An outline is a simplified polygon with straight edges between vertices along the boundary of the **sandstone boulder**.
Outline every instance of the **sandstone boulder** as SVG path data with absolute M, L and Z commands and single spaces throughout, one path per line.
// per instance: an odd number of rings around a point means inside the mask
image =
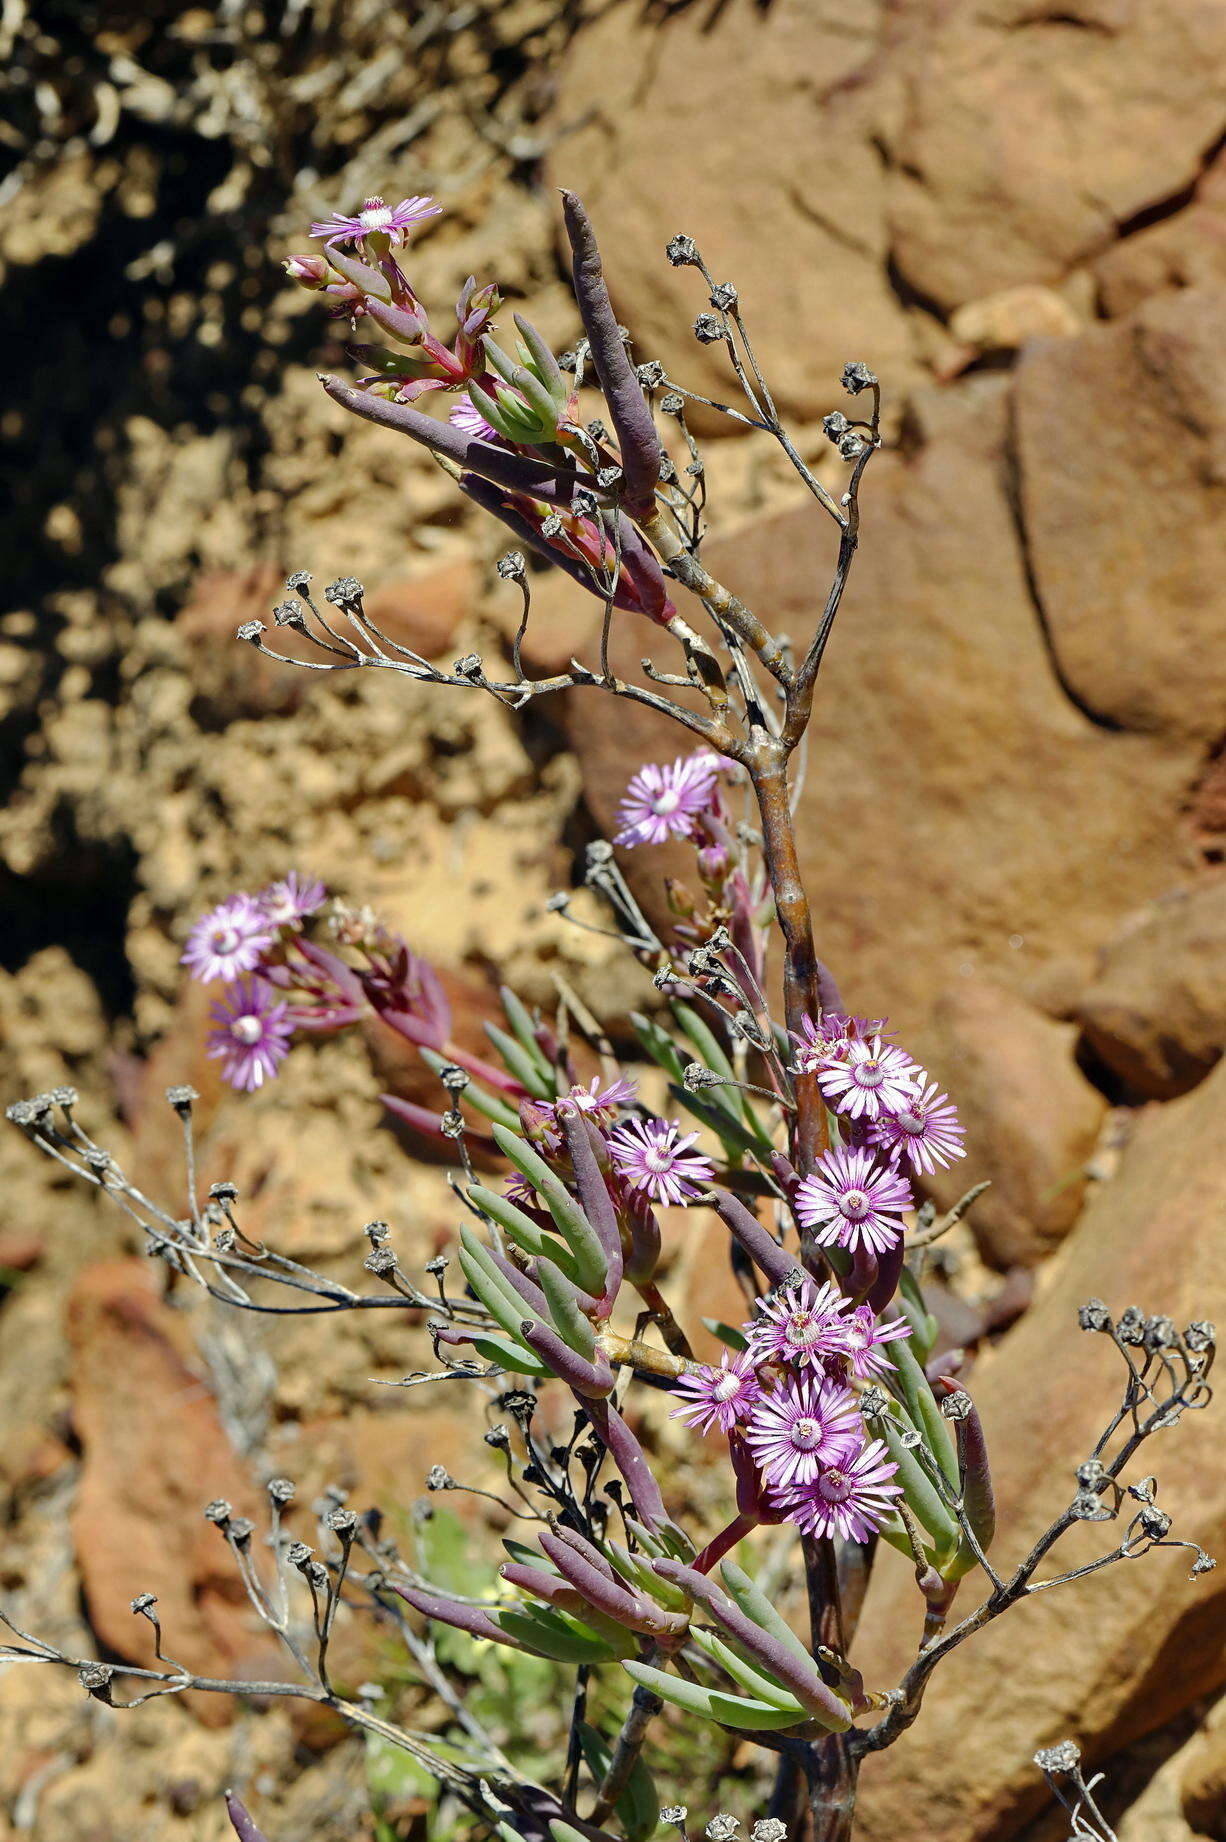
M 1104 951 L 1099 971 L 1075 1009 L 1090 1049 L 1134 1097 L 1165 1099 L 1187 1091 L 1206 1075 L 1226 1049 L 1226 881 L 1216 879 L 1175 891 L 1138 917 Z
M 1090 329 L 1076 341 L 1036 345 L 1023 353 L 1018 374 L 1016 422 L 1020 493 L 1033 577 L 1056 665 L 1072 697 L 1095 719 L 1109 727 L 1215 741 L 1221 736 L 1226 696 L 1220 561 L 1226 534 L 1226 382 L 1219 359 L 1226 332 L 1226 290 L 1196 289 L 1150 299 L 1127 321 Z
M 987 978 L 1018 991 L 1050 961 L 1073 957 L 1086 967 L 1131 904 L 1150 899 L 1191 865 L 1177 819 L 1195 751 L 1162 738 L 1111 733 L 1086 719 L 1060 688 L 1031 598 L 1009 490 L 1007 380 L 980 376 L 952 395 L 921 400 L 916 453 L 882 456 L 866 474 L 861 548 L 819 682 L 798 829 L 820 948 L 853 1008 L 876 1014 L 887 1008 L 908 1043 L 948 1085 L 932 1024 L 934 994 L 969 978 Z M 707 566 L 799 647 L 811 633 L 832 566 L 834 543 L 820 512 L 807 506 L 709 543 Z M 571 694 L 566 719 L 597 825 L 611 837 L 624 784 L 642 759 L 669 760 L 689 744 L 675 725 L 635 706 L 584 691 Z M 638 659 L 657 638 L 646 622 L 632 618 L 617 624 L 617 669 L 641 679 Z M 675 860 L 646 847 L 623 857 L 643 901 L 658 899 L 658 874 Z M 552 583 L 540 591 L 572 608 L 576 623 L 593 619 L 576 590 Z M 594 659 L 596 621 L 576 652 Z M 677 651 L 668 640 L 655 657 L 676 669 Z
M 85 1267 L 68 1302 L 68 1334 L 72 1351 L 72 1417 L 82 1450 L 81 1483 L 71 1517 L 73 1538 L 90 1622 L 105 1649 L 144 1666 L 155 1666 L 152 1628 L 129 1610 L 132 1598 L 155 1592 L 167 1650 L 198 1674 L 256 1678 L 267 1668 L 281 1668 L 273 1639 L 256 1624 L 225 1541 L 201 1513 L 207 1500 L 226 1497 L 240 1514 L 258 1515 L 257 1493 L 226 1435 L 204 1371 L 175 1312 L 159 1301 L 148 1263 L 114 1260 Z M 208 1723 L 227 1719 L 228 1702 L 217 1696 L 201 1696 L 198 1712 Z
M 948 310 L 1004 287 L 1059 278 L 1114 237 L 1119 227 L 1184 190 L 1197 178 L 1205 152 L 1221 134 L 1226 107 L 1220 75 L 1226 52 L 1226 15 L 1215 0 L 1181 0 L 1162 10 L 1133 6 L 1129 0 L 1079 0 L 1056 11 L 1006 0 L 972 8 L 917 4 L 903 9 L 905 25 L 888 53 L 905 89 L 899 125 L 889 141 L 889 215 L 892 254 L 902 277 L 919 295 Z
M 1073 1226 L 1086 1188 L 1083 1170 L 1105 1113 L 1105 1100 L 1082 1075 L 1074 1062 L 1076 1028 L 1049 1020 L 999 985 L 966 979 L 939 998 L 934 1022 L 941 1042 L 942 1081 L 955 1097 L 967 1135 L 967 1159 L 923 1181 L 943 1209 L 951 1206 L 973 1181 L 989 1176 L 992 1187 L 974 1205 L 971 1221 L 982 1256 L 1002 1269 L 1037 1263 Z
M 941 1663 L 916 1726 L 892 1750 L 865 1766 L 861 1827 L 867 1842 L 894 1842 L 916 1826 L 971 1842 L 1008 1842 L 1045 1800 L 1042 1782 L 1030 1761 L 1036 1747 L 1073 1736 L 1094 1764 L 1165 1723 L 1226 1680 L 1226 1654 L 1221 1645 L 1226 1590 L 1221 1571 L 1191 1580 L 1188 1550 L 1167 1549 L 1042 1594 L 1004 1614 Z M 1121 1394 L 1122 1364 L 1107 1339 L 1078 1330 L 1077 1307 L 1099 1295 L 1117 1315 L 1128 1304 L 1187 1320 L 1221 1317 L 1226 1303 L 1226 1069 L 1219 1069 L 1194 1093 L 1143 1115 L 1115 1180 L 1099 1189 L 1054 1262 L 1049 1283 L 1020 1323 L 979 1362 L 972 1385 L 990 1447 L 998 1506 L 997 1566 L 1019 1559 L 1072 1497 L 1075 1467 L 1089 1453 Z M 1226 1494 L 1210 1421 L 1194 1413 L 1141 1449 L 1135 1475 L 1155 1472 L 1160 1502 L 1176 1520 L 1172 1533 L 1220 1554 L 1226 1537 Z M 920 1625 L 910 1571 L 885 1557 L 856 1646 L 861 1659 L 874 1659 L 874 1686 L 885 1686 L 914 1652 Z M 1056 1572 L 1088 1561 L 1118 1542 L 1117 1525 L 1087 1524 L 1071 1532 L 1056 1552 Z M 973 1579 L 961 1588 L 966 1610 L 978 1602 Z
M 850 20 L 843 9 L 809 0 L 781 0 L 769 8 L 680 9 L 673 17 L 646 19 L 633 4 L 615 5 L 578 37 L 562 79 L 556 107 L 557 122 L 580 125 L 557 141 L 549 160 L 549 179 L 581 194 L 596 228 L 617 310 L 632 330 L 639 359 L 660 358 L 677 381 L 722 401 L 739 403 L 738 390 L 721 345 L 698 346 L 690 330 L 696 315 L 708 309 L 707 290 L 695 268 L 669 268 L 663 247 L 678 230 L 694 236 L 716 280 L 737 284 L 756 348 L 781 408 L 809 418 L 833 406 L 843 362 L 858 357 L 894 379 L 912 371 L 908 317 L 886 274 L 885 171 L 871 139 L 879 108 L 866 80 L 889 10 L 867 0 Z

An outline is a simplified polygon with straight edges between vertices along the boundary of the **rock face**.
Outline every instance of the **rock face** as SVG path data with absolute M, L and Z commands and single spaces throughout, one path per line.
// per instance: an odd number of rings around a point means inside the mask
M 935 1012 L 942 1080 L 956 1099 L 967 1134 L 967 1160 L 950 1170 L 936 1172 L 924 1185 L 942 1207 L 950 1207 L 980 1173 L 990 1175 L 992 1187 L 973 1207 L 972 1224 L 982 1256 L 998 1268 L 1036 1264 L 1074 1225 L 1084 1197 L 1083 1169 L 1104 1116 L 1105 1101 L 1080 1073 L 1074 1062 L 1076 1028 L 1051 1021 L 999 986 L 968 979 L 941 996 Z
M 883 456 L 867 474 L 861 549 L 823 668 L 811 734 L 808 783 L 798 814 L 802 862 L 813 901 L 819 946 L 853 1007 L 876 1015 L 884 1007 L 944 1083 L 933 1019 L 934 994 L 982 976 L 1017 991 L 1057 957 L 1073 957 L 1089 972 L 1096 949 L 1137 901 L 1151 899 L 1193 865 L 1193 852 L 1180 836 L 1178 814 L 1196 751 L 1163 738 L 1111 733 L 1082 716 L 1054 675 L 1028 586 L 1023 546 L 1010 499 L 1007 383 L 991 377 L 968 381 L 958 400 L 924 398 L 915 456 Z M 832 566 L 832 545 L 819 513 L 804 508 L 710 543 L 708 567 L 799 645 L 810 631 Z M 636 760 L 672 758 L 685 743 L 673 724 L 634 707 L 575 693 L 567 722 L 598 824 L 611 836 L 619 797 Z M 632 675 L 652 631 L 636 620 L 618 629 L 618 668 Z M 624 858 L 645 899 L 655 884 L 663 856 L 645 848 Z M 572 592 L 558 587 L 581 621 L 591 618 Z
M 201 1515 L 206 1501 L 227 1497 L 238 1513 L 253 1514 L 254 1487 L 235 1455 L 200 1367 L 185 1343 L 182 1321 L 157 1299 L 147 1264 L 118 1260 L 84 1268 L 68 1304 L 68 1331 L 72 1352 L 72 1414 L 83 1455 L 80 1487 L 72 1513 L 73 1537 L 91 1624 L 105 1649 L 145 1666 L 155 1666 L 153 1633 L 146 1620 L 133 1616 L 129 1602 L 140 1593 L 154 1592 L 168 1652 L 199 1674 L 255 1677 L 273 1656 L 273 1641 L 260 1634 L 223 1537 Z M 218 1696 L 200 1696 L 197 1712 L 208 1723 L 226 1719 L 227 1702 Z
M 1226 1655 L 1220 1643 L 1226 1590 L 1221 1571 L 1191 1581 L 1187 1550 L 1169 1550 L 1103 1572 L 1017 1606 L 942 1662 L 918 1722 L 895 1748 L 864 1768 L 861 1825 L 866 1842 L 896 1842 L 921 1820 L 924 1833 L 1007 1842 L 1042 1802 L 1042 1786 L 1030 1762 L 1034 1749 L 1063 1737 L 1077 1738 L 1094 1763 L 1160 1725 L 1226 1680 Z M 1226 1070 L 1220 1068 L 1195 1093 L 1143 1116 L 1115 1180 L 1097 1192 L 1056 1261 L 1050 1283 L 1027 1314 L 981 1364 L 971 1384 L 989 1439 L 998 1506 L 997 1567 L 1024 1553 L 1072 1497 L 1074 1468 L 1089 1452 L 1120 1395 L 1121 1360 L 1106 1340 L 1077 1329 L 1076 1307 L 1095 1295 L 1117 1314 L 1129 1303 L 1185 1321 L 1221 1315 L 1226 1301 L 1226 1158 Z M 1135 1473 L 1155 1472 L 1160 1502 L 1176 1519 L 1172 1533 L 1220 1554 L 1226 1537 L 1226 1485 L 1213 1456 L 1213 1427 L 1195 1413 L 1142 1449 Z M 913 1656 L 919 1625 L 913 1581 L 901 1564 L 875 1585 L 857 1646 L 860 1656 L 881 1659 L 881 1687 Z M 1051 1572 L 1082 1564 L 1120 1540 L 1119 1525 L 1090 1525 L 1066 1536 Z M 977 1602 L 970 1579 L 961 1589 L 967 1610 Z
M 1076 343 L 1042 344 L 1023 354 L 1017 385 L 1017 448 L 1021 497 L 1034 579 L 1057 667 L 1072 696 L 1098 720 L 1117 728 L 1218 740 L 1226 711 L 1226 649 L 1221 644 L 1221 610 L 1212 593 L 1226 535 L 1226 384 L 1218 359 L 1226 333 L 1226 290 L 1196 289 L 1148 301 L 1126 323 L 1088 330 Z
M 1166 1099 L 1189 1090 L 1216 1064 L 1226 1047 L 1226 881 L 1215 881 L 1176 891 L 1135 920 L 1105 951 L 1099 972 L 1078 1003 L 1076 1013 L 1089 1047 L 1135 1097 Z
M 588 118 L 559 144 L 550 161 L 551 179 L 580 192 L 598 231 L 616 307 L 633 332 L 639 359 L 660 358 L 674 377 L 719 400 L 736 402 L 736 386 L 721 346 L 697 346 L 689 327 L 708 306 L 707 291 L 696 269 L 668 267 L 663 246 L 677 230 L 694 236 L 717 282 L 737 283 L 755 347 L 764 355 L 778 402 L 790 413 L 810 417 L 830 407 L 842 363 L 853 356 L 894 377 L 911 370 L 908 318 L 887 277 L 886 176 L 872 137 L 879 110 L 863 85 L 887 8 L 866 0 L 853 19 L 825 1 L 783 0 L 767 9 L 727 6 L 708 19 L 696 9 L 644 31 L 632 6 L 616 6 L 576 41 L 555 110 L 560 122 Z M 786 249 L 789 260 L 774 264 L 768 286 L 754 283 L 764 259 Z
M 897 59 L 905 95 L 890 146 L 889 220 L 894 258 L 903 277 L 917 292 L 947 309 L 996 289 L 1062 276 L 1113 238 L 1118 227 L 1191 185 L 1222 127 L 1223 101 L 1220 74 L 1226 51 L 1226 16 L 1213 0 L 1182 0 L 1161 14 L 1120 0 L 1080 0 L 1057 11 L 1001 0 L 970 9 L 919 3 L 902 9 L 910 33 Z

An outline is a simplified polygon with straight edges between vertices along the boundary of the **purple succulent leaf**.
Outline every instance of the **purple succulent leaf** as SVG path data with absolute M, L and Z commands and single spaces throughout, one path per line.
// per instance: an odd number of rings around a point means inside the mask
M 524 1343 L 563 1381 L 579 1396 L 586 1410 L 610 1393 L 615 1379 L 611 1366 L 598 1350 L 596 1363 L 587 1362 L 566 1344 L 558 1333 L 546 1325 L 525 1320 L 519 1329 Z
M 224 1795 L 228 1816 L 239 1842 L 268 1842 L 266 1835 L 255 1823 L 241 1800 L 232 1791 L 226 1791 Z
M 615 1577 L 608 1577 L 581 1549 L 559 1539 L 558 1534 L 540 1535 L 540 1545 L 564 1576 L 594 1609 L 626 1628 L 640 1634 L 660 1635 L 664 1629 L 685 1629 L 685 1621 L 665 1612 L 650 1601 L 634 1593 Z
M 392 1114 L 416 1132 L 429 1139 L 444 1144 L 449 1143 L 442 1129 L 441 1115 L 417 1103 L 407 1101 L 387 1093 L 379 1095 L 382 1105 Z
M 607 1317 L 615 1302 L 623 1274 L 623 1255 L 621 1237 L 614 1206 L 598 1158 L 597 1147 L 603 1148 L 603 1142 L 590 1122 L 576 1110 L 560 1117 L 572 1162 L 578 1198 L 606 1256 L 606 1282 L 601 1302 L 601 1316 Z
M 582 1616 L 589 1603 L 569 1581 L 543 1569 L 522 1563 L 508 1562 L 499 1568 L 501 1577 L 511 1584 L 567 1613 Z
M 815 1664 L 766 1631 L 749 1618 L 711 1578 L 679 1562 L 665 1559 L 652 1562 L 653 1571 L 688 1593 L 701 1604 L 748 1654 L 814 1713 L 844 1728 L 849 1722 L 851 1711 L 846 1700 L 824 1682 Z
M 338 404 L 365 419 L 407 435 L 455 465 L 509 489 L 537 497 L 553 497 L 556 470 L 546 463 L 466 434 L 449 423 L 438 421 L 407 405 L 372 395 L 329 375 L 321 378 L 326 393 Z
M 583 1403 L 594 1432 L 605 1446 L 628 1488 L 639 1519 L 650 1529 L 658 1529 L 670 1522 L 661 1494 L 640 1443 L 615 1408 L 605 1399 Z
M 714 1193 L 716 1211 L 741 1247 L 768 1278 L 772 1286 L 782 1283 L 798 1271 L 798 1259 L 774 1241 L 745 1205 L 729 1191 L 716 1189 Z
M 960 1396 L 970 1409 L 954 1422 L 961 1493 L 968 1523 L 981 1547 L 986 1551 L 995 1537 L 996 1512 L 994 1492 L 985 1437 L 980 1417 L 967 1391 L 943 1376 L 937 1384 L 946 1398 Z
M 473 1636 L 504 1644 L 510 1642 L 485 1609 L 443 1594 L 437 1594 L 398 1582 L 389 1582 L 390 1589 L 425 1617 L 463 1631 Z
M 602 263 L 593 229 L 581 201 L 573 193 L 562 191 L 564 222 L 573 257 L 573 287 L 594 363 L 620 447 L 624 486 L 623 502 L 630 518 L 646 518 L 654 512 L 654 493 L 659 479 L 661 450 L 651 413 L 623 342 L 604 279 Z

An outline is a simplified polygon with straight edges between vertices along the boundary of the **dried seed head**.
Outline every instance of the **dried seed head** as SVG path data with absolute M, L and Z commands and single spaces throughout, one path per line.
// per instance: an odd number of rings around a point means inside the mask
M 130 1602 L 130 1610 L 135 1615 L 147 1615 L 157 1603 L 156 1595 L 147 1592 L 139 1595 Z
M 78 1091 L 72 1086 L 62 1085 L 52 1088 L 49 1092 L 48 1098 L 63 1109 L 67 1110 L 77 1105 L 79 1101 Z
M 674 392 L 668 392 L 660 401 L 659 407 L 662 413 L 679 417 L 684 413 L 685 403 L 684 397 L 680 393 Z
M 324 1589 L 328 1584 L 329 1577 L 327 1567 L 321 1562 L 317 1560 L 312 1560 L 302 1569 L 304 1576 L 315 1589 Z
M 844 389 L 851 395 L 857 395 L 878 383 L 878 379 L 868 366 L 860 360 L 845 364 L 841 380 Z
M 303 1570 L 311 1562 L 313 1552 L 309 1545 L 299 1540 L 291 1543 L 286 1551 L 286 1557 L 289 1563 L 298 1570 Z
M 512 550 L 499 557 L 496 567 L 498 575 L 503 579 L 512 580 L 522 579 L 526 572 L 525 558 L 521 552 Z
M 1101 1332 L 1110 1328 L 1112 1320 L 1106 1305 L 1099 1298 L 1092 1298 L 1078 1310 L 1078 1321 L 1081 1328 L 1086 1331 Z
M 1145 1342 L 1146 1321 L 1142 1312 L 1136 1306 L 1128 1306 L 1121 1315 L 1116 1325 L 1117 1333 L 1121 1341 L 1132 1346 L 1140 1346 Z
M 440 1465 L 434 1465 L 429 1470 L 426 1480 L 426 1489 L 431 1492 L 457 1488 L 456 1483 L 444 1466 Z
M 732 1842 L 740 1825 L 739 1820 L 729 1814 L 719 1813 L 708 1822 L 704 1832 L 709 1842 Z
M 356 1531 L 359 1517 L 352 1511 L 344 1508 L 337 1508 L 330 1511 L 323 1519 L 326 1527 L 344 1541 L 351 1539 Z
M 99 1700 L 110 1703 L 112 1692 L 111 1686 L 114 1670 L 111 1666 L 100 1662 L 93 1661 L 83 1664 L 78 1671 L 78 1681 L 89 1694 Z
M 826 415 L 823 419 L 822 426 L 827 437 L 833 442 L 837 442 L 848 430 L 850 425 L 846 416 L 840 410 Z
M 226 1499 L 217 1499 L 210 1502 L 205 1508 L 203 1512 L 205 1518 L 220 1527 L 225 1527 L 229 1522 L 233 1514 L 231 1505 Z
M 425 1264 L 425 1271 L 432 1276 L 441 1277 L 446 1271 L 450 1263 L 447 1257 L 441 1254 L 434 1257 Z
M 189 1115 L 193 1104 L 199 1097 L 198 1091 L 188 1085 L 177 1085 L 168 1088 L 165 1095 L 167 1102 L 181 1116 Z
M 966 1420 L 972 1414 L 973 1406 L 970 1395 L 962 1388 L 954 1393 L 946 1396 L 940 1401 L 940 1411 L 943 1417 L 954 1422 Z
M 1080 1750 L 1076 1744 L 1070 1740 L 1065 1740 L 1050 1747 L 1039 1750 L 1034 1756 L 1034 1762 L 1043 1773 L 1066 1774 L 1075 1770 L 1079 1766 L 1081 1755 Z
M 623 479 L 623 469 L 619 466 L 611 465 L 598 470 L 596 476 L 597 484 L 606 490 L 611 489 Z M 578 494 L 576 494 L 576 504 L 578 501 Z
M 324 598 L 330 603 L 342 608 L 360 605 L 364 595 L 364 587 L 357 578 L 339 578 L 324 588 Z
M 850 461 L 859 458 L 864 452 L 866 444 L 862 436 L 853 429 L 842 436 L 837 445 L 839 453 L 843 459 Z
M 536 1396 L 526 1390 L 511 1390 L 497 1397 L 496 1406 L 509 1413 L 521 1424 L 531 1420 L 536 1410 L 537 1404 Z
M 651 360 L 639 365 L 636 369 L 636 377 L 640 384 L 646 388 L 655 388 L 663 383 L 666 375 L 663 364 L 657 360 Z
M 711 306 L 726 313 L 738 304 L 739 297 L 736 288 L 731 284 L 715 284 L 710 295 Z
M 1162 1541 L 1170 1531 L 1172 1520 L 1170 1516 L 1152 1504 L 1145 1504 L 1138 1513 L 1137 1520 L 1146 1536 L 1153 1541 Z
M 241 624 L 236 630 L 235 637 L 259 646 L 264 629 L 263 623 L 258 620 L 251 620 Z
M 753 1824 L 750 1834 L 752 1842 L 785 1842 L 787 1834 L 787 1825 L 778 1819 L 767 1818 L 759 1820 Z
M 666 246 L 666 255 L 669 263 L 675 266 L 683 266 L 696 263 L 698 259 L 698 250 L 693 238 L 683 233 L 678 233 L 671 238 Z
M 299 604 L 290 602 L 276 604 L 272 610 L 274 623 L 278 628 L 287 627 L 304 633 L 307 631 L 305 614 Z
M 224 1203 L 236 1201 L 239 1192 L 236 1185 L 228 1181 L 214 1183 L 209 1189 L 209 1199 Z
M 1174 1347 L 1178 1341 L 1178 1333 L 1172 1319 L 1167 1316 L 1158 1315 L 1147 1320 L 1145 1327 L 1145 1347 L 1152 1351 Z
M 266 1487 L 267 1493 L 272 1501 L 279 1505 L 284 1505 L 293 1500 L 296 1492 L 296 1487 L 292 1480 L 284 1477 L 276 1477 L 268 1481 Z
M 391 1231 L 390 1226 L 385 1220 L 374 1220 L 365 1224 L 363 1231 L 373 1246 L 380 1246 L 389 1239 Z
M 230 1519 L 227 1532 L 234 1542 L 240 1546 L 247 1546 L 254 1532 L 254 1524 L 246 1517 L 235 1517 Z
M 594 417 L 586 424 L 586 430 L 592 441 L 599 443 L 608 440 L 608 428 L 600 417 Z
M 552 539 L 560 535 L 563 527 L 561 517 L 556 513 L 551 513 L 541 522 L 541 533 L 545 538 Z
M 1100 1460 L 1092 1457 L 1077 1468 L 1076 1475 L 1079 1485 L 1084 1489 L 1089 1489 L 1102 1480 L 1106 1475 L 1105 1468 Z
M 700 343 L 709 344 L 723 341 L 726 337 L 725 326 L 718 316 L 708 313 L 699 314 L 693 324 L 693 331 L 696 338 Z
M 469 1086 L 470 1078 L 466 1071 L 455 1064 L 446 1064 L 438 1071 L 440 1080 L 448 1092 L 455 1094 L 461 1093 Z
M 1192 1352 L 1199 1354 L 1213 1347 L 1216 1339 L 1215 1326 L 1209 1321 L 1200 1320 L 1189 1323 L 1185 1331 L 1183 1340 L 1187 1349 Z
M 388 1246 L 376 1246 L 364 1259 L 363 1266 L 365 1270 L 378 1277 L 385 1277 L 393 1273 L 397 1264 L 395 1252 Z
M 659 1813 L 661 1821 L 682 1830 L 689 1812 L 686 1806 L 677 1805 L 662 1807 Z
M 309 585 L 311 578 L 309 571 L 301 570 L 292 573 L 286 580 L 286 588 L 292 592 L 299 593 L 305 590 Z
M 453 671 L 457 677 L 470 680 L 479 680 L 483 674 L 482 660 L 478 654 L 472 653 L 464 656 L 454 662 Z
M 111 1155 L 101 1147 L 92 1146 L 83 1149 L 80 1155 L 87 1166 L 94 1171 L 102 1172 L 110 1168 L 112 1164 Z
M 495 1449 L 509 1449 L 510 1443 L 510 1436 L 508 1428 L 503 1423 L 498 1423 L 488 1429 L 483 1436 L 485 1444 Z

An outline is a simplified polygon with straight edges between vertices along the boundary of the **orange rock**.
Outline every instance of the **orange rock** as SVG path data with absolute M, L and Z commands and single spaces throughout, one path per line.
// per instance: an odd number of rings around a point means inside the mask
M 144 1666 L 154 1665 L 153 1633 L 147 1621 L 130 1613 L 130 1601 L 140 1593 L 155 1592 L 167 1651 L 198 1674 L 252 1678 L 286 1669 L 272 1640 L 258 1627 L 222 1536 L 201 1515 L 206 1501 L 226 1497 L 239 1513 L 258 1517 L 260 1498 L 224 1431 L 205 1376 L 179 1316 L 159 1299 L 147 1264 L 112 1260 L 83 1269 L 68 1304 L 73 1420 L 83 1450 L 80 1486 L 70 1521 L 89 1619 L 104 1649 Z M 211 1725 L 228 1720 L 230 1703 L 220 1696 L 199 1696 L 198 1716 Z
M 1074 1058 L 1076 1027 L 1050 1021 L 1002 986 L 967 979 L 940 995 L 935 1014 L 941 1084 L 955 1097 L 966 1135 L 967 1159 L 922 1181 L 924 1189 L 944 1208 L 951 1207 L 973 1182 L 988 1176 L 992 1186 L 975 1204 L 970 1218 L 982 1256 L 998 1269 L 1035 1264 L 1070 1230 L 1080 1209 L 1085 1186 L 1083 1167 L 1092 1150 L 1107 1104 L 1078 1070 Z
M 1094 1764 L 1160 1726 L 1226 1681 L 1226 1584 L 1221 1571 L 1191 1580 L 1189 1551 L 1169 1548 L 1110 1568 L 1016 1606 L 941 1662 L 916 1725 L 894 1748 L 864 1766 L 860 1823 L 865 1842 L 893 1842 L 916 1829 L 973 1842 L 1007 1842 L 1044 1801 L 1043 1784 L 1030 1760 L 1037 1747 L 1073 1736 Z M 1075 1466 L 1087 1457 L 1121 1394 L 1122 1360 L 1106 1339 L 1078 1329 L 1077 1306 L 1098 1295 L 1117 1316 L 1130 1303 L 1184 1322 L 1226 1316 L 1226 1068 L 1219 1068 L 1194 1094 L 1143 1114 L 1115 1179 L 1097 1190 L 1026 1315 L 978 1365 L 972 1385 L 991 1451 L 998 1515 L 993 1561 L 1006 1572 L 1073 1497 Z M 1138 1456 L 1128 1476 L 1158 1475 L 1160 1505 L 1174 1517 L 1172 1536 L 1196 1541 L 1220 1557 L 1226 1544 L 1226 1475 L 1216 1455 L 1213 1408 L 1153 1437 Z M 913 1656 L 922 1623 L 910 1570 L 884 1556 L 854 1653 L 876 1689 L 890 1686 Z M 1069 1533 L 1040 1577 L 1085 1563 L 1120 1541 L 1118 1524 L 1086 1524 Z M 966 1580 L 955 1611 L 969 1611 L 978 1601 L 974 1579 Z
M 381 586 L 368 595 L 366 605 L 373 621 L 391 640 L 432 660 L 445 655 L 461 622 L 472 614 L 478 597 L 478 573 L 472 560 L 466 557 L 440 564 L 424 574 Z
M 1177 890 L 1137 918 L 1106 949 L 1096 977 L 1075 1008 L 1089 1047 L 1122 1083 L 1132 1097 L 1168 1098 L 1191 1089 L 1216 1063 L 1226 1047 L 1226 880 L 1216 877 L 1197 886 Z

